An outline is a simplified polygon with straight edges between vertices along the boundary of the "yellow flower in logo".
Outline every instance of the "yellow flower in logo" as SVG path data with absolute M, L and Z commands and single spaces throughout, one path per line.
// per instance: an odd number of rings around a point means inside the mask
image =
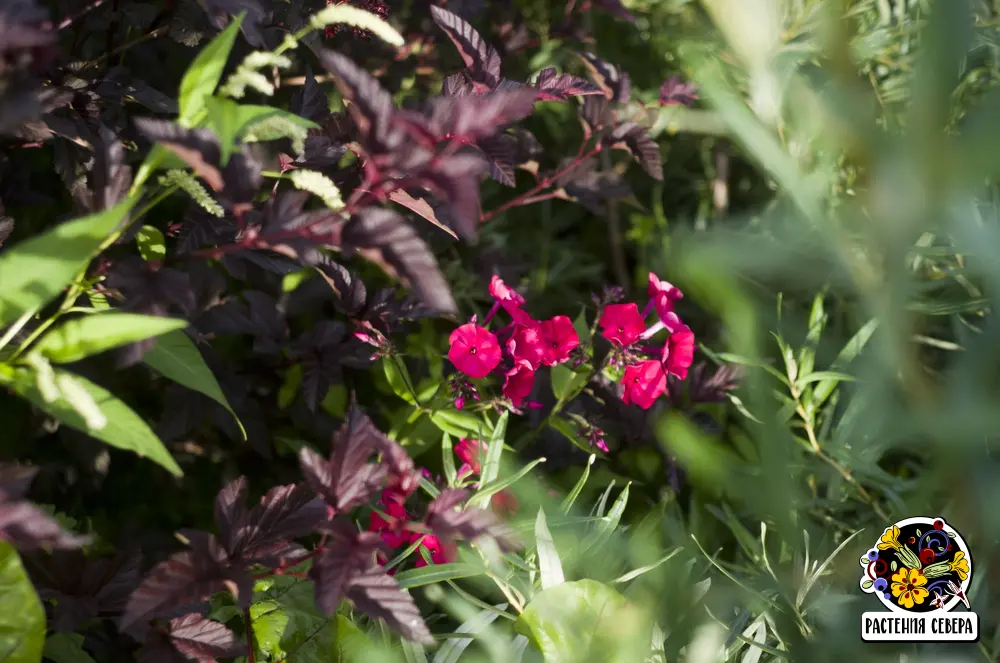
M 954 559 L 950 563 L 950 568 L 957 573 L 962 581 L 966 580 L 969 574 L 969 568 L 968 561 L 965 557 L 965 553 L 959 550 L 955 555 Z
M 924 586 L 928 581 L 919 569 L 903 567 L 892 576 L 891 592 L 896 598 L 898 604 L 907 609 L 912 609 L 915 604 L 921 604 L 930 593 Z
M 900 544 L 898 539 L 900 535 L 900 528 L 894 525 L 883 533 L 877 545 L 880 550 L 885 550 L 892 549 L 899 550 Z

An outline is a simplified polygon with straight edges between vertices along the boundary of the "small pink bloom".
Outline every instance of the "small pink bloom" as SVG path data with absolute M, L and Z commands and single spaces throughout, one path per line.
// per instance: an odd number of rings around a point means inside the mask
M 622 399 L 625 404 L 635 404 L 645 410 L 650 408 L 656 400 L 666 391 L 667 379 L 666 373 L 660 361 L 656 360 L 647 360 L 638 364 L 629 366 L 625 370 L 622 385 L 624 389 Z
M 525 326 L 534 326 L 534 320 L 525 312 L 521 308 L 525 303 L 525 298 L 505 284 L 497 275 L 493 275 L 490 283 L 489 290 L 491 295 L 513 319 L 515 323 Z
M 537 327 L 523 326 L 518 326 L 507 343 L 507 348 L 516 363 L 522 360 L 527 362 L 533 369 L 537 369 L 544 357 L 545 351 L 540 331 Z
M 396 502 L 388 502 L 382 509 L 392 520 L 387 520 L 375 511 L 371 512 L 368 531 L 380 533 L 382 540 L 391 548 L 397 548 L 407 544 L 411 537 L 411 533 L 405 530 L 405 525 L 409 518 L 404 506 Z
M 461 397 L 459 397 L 455 399 L 454 404 L 456 409 L 461 411 L 464 407 L 465 402 L 465 398 Z
M 519 406 L 524 399 L 529 395 L 534 385 L 535 373 L 534 369 L 527 360 L 519 360 L 507 374 L 502 388 L 502 392 L 505 397 L 511 400 L 515 407 Z
M 475 474 L 478 475 L 481 470 L 481 462 L 486 450 L 485 446 L 481 441 L 462 438 L 454 445 L 454 452 L 463 463 L 457 474 L 461 478 Z
M 661 359 L 665 362 L 667 372 L 682 380 L 686 378 L 689 368 L 693 362 L 695 350 L 695 336 L 693 332 L 687 325 L 681 323 L 677 326 L 673 327 L 665 345 Z
M 635 303 L 627 303 L 625 304 L 612 304 L 605 307 L 599 322 L 602 329 L 602 333 L 607 339 L 620 346 L 624 347 L 632 345 L 646 329 L 644 320 Z
M 424 548 L 428 551 L 433 564 L 443 564 L 448 563 L 457 559 L 457 547 L 454 543 L 444 544 L 436 536 L 426 534 L 414 533 L 410 541 L 411 544 L 419 539 L 421 540 L 420 547 Z M 428 566 L 426 561 L 420 553 L 418 549 L 418 557 L 414 567 L 418 568 Z
M 509 301 L 519 306 L 523 305 L 525 302 L 524 298 L 513 289 L 507 286 L 495 273 L 490 280 L 489 291 L 491 296 L 499 302 Z
M 567 316 L 559 315 L 539 324 L 538 328 L 544 350 L 543 363 L 548 366 L 552 366 L 568 360 L 571 351 L 580 345 L 580 341 L 572 322 Z
M 499 363 L 501 359 L 501 350 L 498 340 L 495 335 L 486 329 L 478 326 L 473 323 L 467 323 L 454 330 L 449 337 L 450 348 L 448 353 L 448 357 L 458 370 L 474 379 L 480 379 L 486 377 Z
M 680 290 L 670 283 L 666 281 L 661 281 L 654 273 L 649 272 L 649 280 L 648 295 L 651 299 L 650 302 L 657 312 L 660 318 L 666 322 L 665 318 L 669 313 L 673 312 L 674 306 L 674 302 L 683 298 L 683 294 Z

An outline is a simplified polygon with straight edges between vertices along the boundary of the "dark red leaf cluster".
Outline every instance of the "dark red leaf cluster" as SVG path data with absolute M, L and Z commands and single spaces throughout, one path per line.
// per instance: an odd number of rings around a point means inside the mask
M 32 550 L 40 548 L 59 549 L 75 548 L 83 545 L 88 541 L 87 537 L 76 536 L 68 532 L 53 518 L 24 498 L 37 472 L 35 468 L 12 465 L 0 466 L 0 539 L 7 541 L 21 550 Z

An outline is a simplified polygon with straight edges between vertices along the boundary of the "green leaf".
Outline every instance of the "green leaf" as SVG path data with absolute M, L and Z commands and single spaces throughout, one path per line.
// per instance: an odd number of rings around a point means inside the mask
M 413 405 L 417 404 L 413 394 L 409 386 L 413 384 L 409 376 L 407 368 L 402 360 L 392 357 L 383 357 L 381 361 L 386 377 L 390 386 L 395 394 L 407 402 Z
M 433 412 L 429 415 L 430 420 L 442 431 L 459 438 L 468 437 L 480 437 L 492 433 L 493 427 L 489 422 L 469 412 L 457 410 L 446 409 Z
M 498 421 L 489 441 L 485 457 L 481 469 L 481 484 L 487 484 L 496 480 L 499 474 L 500 464 L 507 425 L 509 417 L 509 411 L 505 410 L 501 415 Z M 489 505 L 483 505 L 484 508 Z
M 560 403 L 568 402 L 580 393 L 586 385 L 592 371 L 589 367 L 580 367 L 584 370 L 577 372 L 564 365 L 556 365 L 551 368 L 551 381 L 553 393 Z
M 478 491 L 468 500 L 468 504 L 472 505 L 478 502 L 481 504 L 488 503 L 489 499 L 495 494 L 507 488 L 525 476 L 536 466 L 541 463 L 547 461 L 543 456 L 529 463 L 522 468 L 516 473 L 510 476 L 485 484 L 481 483 Z
M 80 431 L 88 434 L 114 447 L 133 452 L 142 457 L 146 457 L 162 466 L 176 476 L 182 476 L 183 472 L 163 444 L 143 419 L 126 404 L 103 388 L 78 375 L 59 369 L 53 369 L 57 380 L 62 376 L 70 378 L 86 392 L 106 419 L 106 425 L 99 429 L 89 427 L 84 417 L 62 398 L 48 403 L 39 390 L 32 370 L 21 368 L 16 371 L 12 386 L 16 392 L 62 422 Z
M 206 102 L 213 94 L 218 85 L 244 16 L 245 12 L 238 16 L 198 54 L 187 70 L 182 79 L 178 96 L 179 112 L 178 122 L 187 127 L 206 106 Z
M 457 470 L 455 460 L 454 447 L 450 435 L 446 432 L 442 434 L 442 466 L 448 486 L 455 486 L 457 479 Z
M 278 393 L 278 402 L 279 408 L 284 409 L 291 405 L 298 393 L 303 377 L 303 369 L 301 364 L 297 363 L 288 368 L 285 372 L 284 379 Z
M 36 311 L 59 295 L 86 267 L 89 262 L 100 250 L 107 237 L 116 229 L 135 203 L 135 198 L 130 198 L 109 210 L 62 224 L 45 233 L 18 244 L 0 254 L 0 281 L 4 287 L 0 295 L 0 328 L 7 326 L 29 311 Z
M 108 312 L 88 315 L 68 320 L 43 336 L 34 349 L 54 363 L 66 363 L 78 361 L 86 357 L 126 344 L 143 340 L 187 327 L 188 321 L 161 317 L 127 313 Z
M 573 326 L 578 335 L 581 344 L 589 344 L 592 340 L 589 327 L 587 322 L 586 311 L 586 307 L 581 307 L 581 310 L 577 317 L 573 320 Z
M 408 589 L 453 580 L 470 577 L 481 574 L 483 569 L 470 564 L 458 562 L 434 565 L 411 569 L 398 573 L 395 577 L 401 588 Z
M 584 488 L 589 477 L 591 467 L 596 459 L 596 453 L 589 456 L 587 464 L 574 487 L 561 504 L 560 509 L 563 514 L 568 514 Z
M 73 633 L 61 632 L 52 634 L 46 639 L 43 652 L 44 658 L 56 663 L 94 663 L 94 659 L 83 649 L 84 635 Z
M 5 541 L 0 541 L 0 623 L 0 660 L 4 663 L 37 663 L 41 660 L 43 647 L 45 643 L 46 621 L 42 604 L 34 588 L 23 567 L 17 551 Z
M 165 238 L 162 232 L 154 226 L 144 225 L 136 235 L 136 240 L 141 257 L 148 262 L 157 261 L 162 261 L 166 255 L 166 251 Z
M 319 129 L 318 125 L 311 121 L 280 109 L 262 105 L 241 104 L 221 97 L 211 96 L 205 99 L 205 106 L 207 111 L 206 126 L 214 131 L 219 138 L 222 149 L 222 163 L 226 164 L 237 139 L 243 138 L 248 132 L 252 132 L 254 127 L 278 118 L 304 133 L 311 129 Z
M 144 355 L 143 362 L 164 376 L 188 388 L 199 392 L 212 399 L 232 414 L 245 440 L 246 432 L 238 417 L 229 404 L 216 379 L 204 361 L 198 348 L 187 334 L 178 330 L 164 335 L 158 339 L 156 345 Z
M 629 663 L 642 660 L 649 651 L 651 627 L 650 621 L 615 590 L 597 581 L 582 580 L 563 583 L 540 592 L 527 606 L 516 622 L 515 629 L 529 638 L 540 652 L 545 663 L 577 663 L 581 661 L 600 661 L 604 663 Z
M 836 371 L 817 371 L 800 378 L 796 382 L 796 386 L 801 387 L 809 383 L 830 380 L 835 382 L 848 381 L 855 381 L 854 377 L 848 374 Z
M 535 536 L 541 586 L 543 590 L 562 584 L 565 580 L 561 562 L 552 536 L 549 530 L 543 508 L 539 508 L 535 526 Z

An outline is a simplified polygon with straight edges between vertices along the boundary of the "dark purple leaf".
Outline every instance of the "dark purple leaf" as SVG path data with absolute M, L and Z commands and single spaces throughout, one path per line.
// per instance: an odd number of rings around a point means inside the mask
M 326 95 L 315 79 L 311 68 L 307 67 L 303 86 L 293 95 L 290 105 L 290 110 L 300 116 L 318 123 L 322 124 L 330 114 Z
M 149 140 L 160 143 L 183 161 L 214 190 L 224 194 L 225 201 L 245 208 L 251 202 L 262 182 L 261 165 L 244 147 L 235 151 L 223 167 L 221 157 L 221 149 L 218 138 L 209 129 L 187 129 L 175 123 L 147 118 L 136 118 L 134 122 L 138 130 Z
M 471 141 L 496 134 L 507 125 L 522 119 L 530 114 L 538 97 L 538 92 L 529 87 L 511 89 L 483 94 L 457 97 L 441 97 L 433 99 L 430 106 L 429 121 L 431 127 L 438 137 L 445 138 L 460 137 Z
M 389 199 L 407 208 L 430 222 L 456 239 L 458 238 L 454 231 L 437 218 L 434 208 L 423 198 L 414 196 L 402 189 L 397 189 L 389 194 Z
M 612 147 L 626 150 L 636 159 L 649 175 L 658 180 L 663 180 L 663 176 L 659 145 L 649 136 L 645 127 L 632 123 L 624 123 L 614 129 L 609 137 Z
M 561 177 L 557 181 L 571 198 L 583 205 L 594 214 L 602 217 L 606 212 L 603 205 L 606 201 L 626 198 L 633 194 L 631 189 L 619 173 L 613 170 L 599 171 L 595 160 L 591 159 L 586 161 L 579 167 Z
M 190 543 L 190 549 L 176 554 L 153 568 L 130 597 L 124 614 L 119 622 L 120 629 L 127 630 L 141 621 L 163 616 L 172 611 L 207 600 L 213 593 L 228 590 L 240 604 L 246 604 L 250 599 L 251 578 L 246 571 L 232 566 L 226 552 L 213 535 L 202 532 L 184 532 Z
M 45 25 L 49 19 L 48 11 L 38 6 L 34 0 L 5 0 L 0 5 L 0 56 L 10 52 L 31 49 L 46 46 L 55 42 L 55 36 L 50 25 Z
M 686 82 L 682 80 L 680 76 L 675 75 L 664 81 L 659 90 L 659 103 L 661 106 L 678 105 L 690 105 L 699 98 L 695 84 L 691 82 Z
M 5 242 L 8 240 L 14 229 L 15 223 L 13 218 L 0 215 L 0 248 L 2 248 Z
M 435 534 L 446 539 L 459 539 L 472 540 L 482 537 L 494 539 L 501 548 L 508 551 L 517 549 L 521 545 L 514 531 L 500 521 L 492 511 L 475 508 L 462 510 L 460 507 L 467 497 L 467 491 L 460 489 L 449 488 L 443 490 L 429 505 L 426 512 L 425 523 Z
M 0 466 L 0 540 L 5 540 L 21 550 L 32 550 L 40 548 L 66 549 L 79 547 L 89 542 L 89 537 L 75 535 L 64 530 L 60 523 L 33 504 L 22 499 L 26 493 L 37 472 L 36 468 L 14 465 Z
M 377 532 L 359 532 L 350 521 L 337 520 L 324 527 L 322 531 L 327 537 L 327 542 L 322 553 L 315 558 L 309 572 L 309 576 L 315 583 L 316 604 L 320 611 L 328 615 L 335 613 L 339 607 L 352 581 L 375 563 L 374 556 L 376 552 L 388 553 L 388 549 Z
M 539 99 L 546 100 L 565 101 L 574 96 L 598 95 L 605 94 L 599 87 L 579 77 L 564 73 L 559 75 L 553 66 L 540 71 L 533 84 L 539 92 Z
M 333 51 L 320 49 L 318 53 L 319 60 L 328 71 L 334 75 L 335 82 L 341 93 L 350 104 L 348 109 L 360 133 L 369 145 L 379 145 L 385 138 L 389 127 L 389 123 L 395 109 L 391 97 L 372 76 L 352 62 L 349 58 Z
M 590 135 L 595 134 L 612 125 L 614 121 L 609 100 L 603 97 L 590 96 L 585 98 L 580 109 L 580 118 L 584 125 L 586 135 Z
M 218 659 L 234 657 L 245 651 L 245 646 L 238 641 L 234 633 L 223 624 L 207 619 L 199 613 L 192 613 L 170 621 L 166 629 L 154 629 L 139 655 L 139 662 L 144 663 L 168 663 L 188 661 L 195 661 L 199 663 L 215 663 Z
M 364 574 L 354 578 L 346 595 L 359 610 L 374 618 L 381 618 L 393 629 L 409 640 L 431 645 L 434 641 L 415 603 L 410 595 L 399 587 L 398 583 L 379 566 L 372 566 Z
M 333 437 L 329 461 L 307 447 L 303 447 L 300 453 L 300 464 L 307 483 L 337 512 L 342 512 L 369 501 L 383 484 L 388 471 L 386 466 L 369 463 L 368 459 L 376 450 L 378 442 L 377 438 L 383 435 L 374 424 L 355 404 L 348 410 L 346 421 Z
M 371 364 L 371 348 L 354 337 L 347 335 L 345 326 L 339 321 L 322 321 L 300 337 L 296 342 L 290 352 L 290 357 L 299 361 L 303 369 L 302 392 L 311 410 L 315 411 L 330 387 L 341 380 L 343 366 L 358 368 L 365 368 Z
M 489 165 L 489 175 L 505 186 L 513 187 L 516 183 L 514 169 L 517 158 L 518 141 L 514 136 L 505 133 L 484 138 L 478 141 L 477 145 L 483 151 Z
M 472 242 L 477 237 L 481 214 L 481 206 L 479 188 L 481 174 L 489 170 L 488 164 L 481 153 L 458 153 L 444 159 L 439 160 L 435 169 L 421 173 L 426 185 L 433 190 L 436 195 L 446 201 L 450 224 L 464 240 Z
M 411 286 L 418 297 L 430 307 L 443 314 L 452 315 L 457 314 L 457 307 L 448 286 L 428 245 L 400 215 L 390 210 L 379 208 L 368 208 L 353 217 L 343 228 L 342 239 L 344 245 L 364 251 L 367 257 L 386 266 L 407 285 Z
M 455 46 L 463 60 L 472 80 L 490 89 L 495 89 L 500 80 L 501 58 L 495 49 L 483 39 L 471 25 L 455 14 L 437 6 L 431 6 L 431 13 L 435 22 L 444 31 Z
M 716 403 L 723 402 L 727 399 L 726 394 L 739 386 L 745 374 L 745 369 L 739 365 L 731 364 L 724 364 L 717 367 L 713 373 L 709 374 L 710 366 L 707 362 L 699 362 L 690 372 L 686 381 L 682 382 L 668 375 L 670 393 L 680 393 L 683 384 L 687 385 L 688 392 L 692 403 Z

